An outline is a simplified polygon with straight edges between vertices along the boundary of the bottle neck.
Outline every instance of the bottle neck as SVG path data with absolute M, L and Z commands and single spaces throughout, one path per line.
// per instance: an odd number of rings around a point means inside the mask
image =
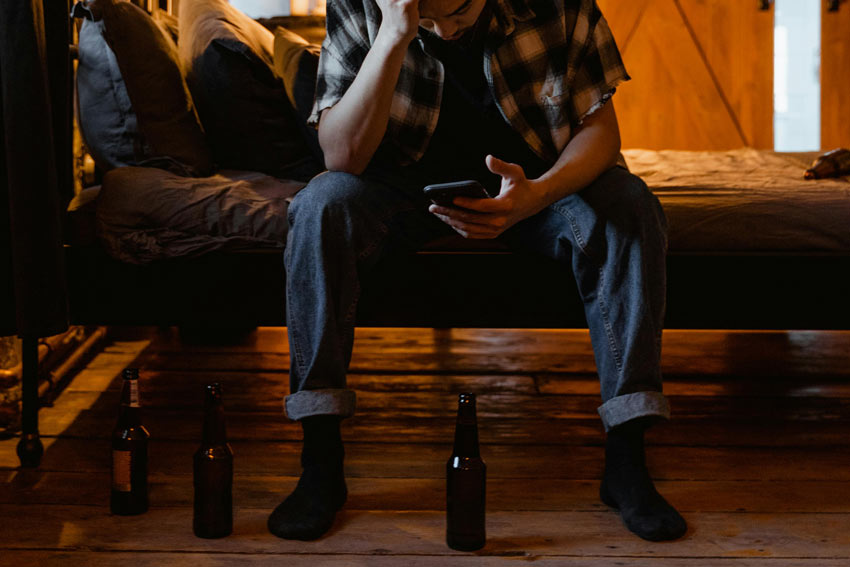
M 224 412 L 222 403 L 220 398 L 206 402 L 202 444 L 205 446 L 213 446 L 226 444 L 227 442 Z
M 122 406 L 133 407 L 137 408 L 140 407 L 138 380 L 136 379 L 125 379 L 123 385 L 121 399 Z
M 139 393 L 138 380 L 134 379 L 125 379 L 122 388 L 120 416 L 119 419 L 126 425 L 139 425 L 141 422 L 141 410 L 139 398 Z
M 453 455 L 463 457 L 480 457 L 479 443 L 476 412 L 474 404 L 459 404 L 456 426 Z

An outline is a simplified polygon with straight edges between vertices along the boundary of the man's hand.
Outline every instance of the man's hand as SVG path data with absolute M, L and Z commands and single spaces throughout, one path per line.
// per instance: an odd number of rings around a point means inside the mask
M 469 210 L 431 205 L 428 210 L 466 238 L 479 239 L 488 239 L 495 238 L 516 223 L 537 213 L 548 204 L 543 188 L 533 180 L 528 180 L 521 166 L 503 161 L 489 154 L 486 159 L 486 165 L 490 171 L 502 177 L 501 187 L 499 195 L 491 199 L 480 199 L 461 197 L 456 197 L 453 202 L 456 206 Z
M 391 43 L 397 43 L 402 44 L 406 47 L 416 35 L 419 27 L 419 0 L 375 0 L 382 14 L 382 19 L 379 34 L 383 33 Z

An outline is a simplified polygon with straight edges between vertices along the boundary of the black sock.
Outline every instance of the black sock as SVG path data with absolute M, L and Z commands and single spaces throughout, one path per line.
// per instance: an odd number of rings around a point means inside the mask
M 340 417 L 331 415 L 310 416 L 301 420 L 304 436 L 301 460 L 303 471 L 295 490 L 273 511 L 268 520 L 268 528 L 271 533 L 285 539 L 311 540 L 319 538 L 330 529 L 336 513 L 346 501 L 347 491 L 343 471 L 343 460 L 344 452 L 340 432 Z
M 626 526 L 634 533 L 644 539 L 655 541 L 661 541 L 677 539 L 685 534 L 687 527 L 685 520 L 656 490 L 645 465 L 644 432 L 649 423 L 648 419 L 640 418 L 625 423 L 610 430 L 606 442 L 606 463 L 600 490 L 601 499 L 608 505 L 618 509 Z

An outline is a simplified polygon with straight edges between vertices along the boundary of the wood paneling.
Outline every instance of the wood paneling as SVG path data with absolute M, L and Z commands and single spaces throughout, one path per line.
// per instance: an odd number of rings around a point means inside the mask
M 822 2 L 821 71 L 821 144 L 823 151 L 839 147 L 850 147 L 850 2 L 843 0 L 837 13 L 827 11 L 827 2 Z
M 612 0 L 600 0 L 599 4 L 616 37 L 632 81 L 623 84 L 615 97 L 624 147 L 658 149 L 719 150 L 742 147 L 773 148 L 773 12 L 758 10 L 757 3 L 737 0 L 645 0 L 625 3 Z

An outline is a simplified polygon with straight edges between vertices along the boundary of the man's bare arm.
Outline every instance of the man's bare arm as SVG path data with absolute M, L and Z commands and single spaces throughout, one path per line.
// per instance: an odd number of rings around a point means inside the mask
M 416 34 L 419 22 L 419 0 L 377 0 L 383 19 L 375 40 L 354 81 L 340 101 L 322 112 L 319 124 L 319 142 L 325 155 L 325 164 L 328 169 L 356 174 L 361 174 L 372 158 L 386 132 L 393 95 L 408 46 Z
M 616 164 L 621 146 L 620 131 L 612 99 L 604 106 L 586 118 L 562 152 L 555 164 L 543 175 L 533 182 L 539 186 L 545 204 L 541 209 L 585 187 L 595 180 L 600 174 Z
M 602 173 L 616 164 L 620 148 L 619 129 L 612 101 L 608 101 L 604 106 L 588 117 L 564 149 L 555 164 L 539 178 L 531 180 L 527 179 L 522 168 L 516 164 L 508 163 L 491 156 L 487 156 L 487 166 L 492 172 L 502 176 L 501 193 L 494 199 L 477 199 L 455 198 L 455 205 L 472 211 L 468 212 L 456 208 L 433 205 L 428 209 L 466 238 L 494 238 L 518 222 L 535 214 L 551 204 L 586 187 Z

